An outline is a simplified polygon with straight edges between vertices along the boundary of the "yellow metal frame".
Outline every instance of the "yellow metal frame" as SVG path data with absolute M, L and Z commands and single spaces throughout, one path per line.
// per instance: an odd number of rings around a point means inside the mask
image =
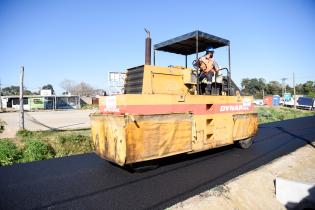
M 232 144 L 236 141 L 249 138 L 256 134 L 258 127 L 257 115 L 253 110 L 253 96 L 226 96 L 196 95 L 191 90 L 196 83 L 191 69 L 181 68 L 173 68 L 145 65 L 136 68 L 143 70 L 142 91 L 140 94 L 126 94 L 122 95 L 101 97 L 99 101 L 100 107 L 99 113 L 91 116 L 92 128 L 92 138 L 98 155 L 104 158 L 121 165 L 155 159 L 182 153 L 192 153 Z

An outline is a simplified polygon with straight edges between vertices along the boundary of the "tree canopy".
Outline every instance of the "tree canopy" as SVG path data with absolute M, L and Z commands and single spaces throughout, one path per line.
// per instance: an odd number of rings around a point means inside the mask
M 266 82 L 263 78 L 246 78 L 241 81 L 242 90 L 242 94 L 245 95 L 252 95 L 256 98 L 262 98 L 264 93 L 264 95 L 278 95 L 282 96 L 282 93 L 283 89 L 292 94 L 293 94 L 293 87 L 287 85 L 283 88 L 281 83 L 277 81 L 271 81 L 267 83 Z M 315 97 L 315 82 L 311 81 L 307 81 L 307 82 L 301 84 L 297 84 L 296 87 L 296 94 L 299 95 L 304 95 L 312 97 Z
M 48 85 L 45 85 L 41 88 L 44 90 L 51 90 L 51 94 L 54 95 L 55 93 L 53 86 L 50 84 L 46 84 Z
M 2 97 L 3 96 L 10 95 L 19 95 L 20 93 L 20 87 L 18 86 L 11 85 L 13 86 L 4 87 L 1 92 Z M 34 92 L 34 93 L 29 90 L 28 90 L 24 88 L 24 92 L 23 90 L 24 95 L 35 95 L 38 94 Z
M 85 82 L 83 82 L 77 83 L 71 80 L 65 79 L 60 84 L 61 88 L 62 88 L 66 91 L 64 92 L 70 93 L 74 95 L 86 96 L 90 96 L 98 94 L 100 91 L 101 90 L 96 90 L 89 84 Z

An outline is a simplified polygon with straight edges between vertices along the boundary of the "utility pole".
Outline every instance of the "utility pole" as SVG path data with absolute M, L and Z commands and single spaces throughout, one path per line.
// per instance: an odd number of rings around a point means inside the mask
M 262 97 L 264 100 L 264 88 L 262 91 Z
M 286 86 L 285 82 L 287 79 L 288 78 L 284 78 L 280 79 L 282 80 L 282 97 L 284 97 L 284 93 L 286 92 Z
M 24 130 L 25 129 L 24 124 L 24 109 L 23 98 L 23 94 L 24 86 L 23 88 L 24 78 L 24 66 L 21 66 L 20 77 L 20 122 L 19 126 L 20 130 Z
M 296 95 L 295 82 L 295 75 L 293 71 L 293 88 L 294 94 L 293 92 L 294 96 L 293 94 L 294 105 L 294 109 L 296 109 Z
M 0 109 L 1 113 L 3 109 L 2 100 L 2 93 L 1 80 L 0 81 Z

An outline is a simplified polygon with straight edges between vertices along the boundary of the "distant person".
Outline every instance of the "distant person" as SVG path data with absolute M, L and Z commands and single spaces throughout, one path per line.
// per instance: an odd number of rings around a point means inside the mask
M 199 80 L 202 81 L 206 78 L 207 78 L 207 84 L 205 88 L 205 93 L 207 94 L 211 94 L 211 84 L 213 75 L 219 71 L 219 67 L 217 63 L 213 58 L 214 52 L 214 48 L 211 47 L 206 50 L 206 54 L 202 57 L 199 60 L 199 66 L 202 71 L 199 77 Z

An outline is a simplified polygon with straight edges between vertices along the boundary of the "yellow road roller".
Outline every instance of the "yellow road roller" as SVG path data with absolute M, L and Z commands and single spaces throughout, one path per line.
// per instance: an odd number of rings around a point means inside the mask
M 258 127 L 257 113 L 254 112 L 253 96 L 241 96 L 240 92 L 231 78 L 230 57 L 230 41 L 201 31 L 195 31 L 154 45 L 153 60 L 153 66 L 151 62 L 151 39 L 148 31 L 146 41 L 145 64 L 140 66 L 127 69 L 124 90 L 124 94 L 99 97 L 99 111 L 91 116 L 91 125 L 92 137 L 96 153 L 102 158 L 121 166 L 129 165 L 185 153 L 194 153 L 237 143 L 241 148 L 248 148 L 252 143 L 252 137 L 256 134 Z M 220 69 L 221 75 L 215 75 L 214 80 L 206 83 L 212 85 L 216 91 L 206 94 L 204 90 L 204 82 L 199 80 L 199 76 L 202 72 L 199 65 L 193 65 L 197 68 L 187 68 L 187 56 L 196 55 L 196 62 L 200 53 L 206 50 L 210 46 L 215 49 L 227 46 L 228 67 Z M 186 57 L 184 66 L 171 66 L 165 67 L 155 65 L 155 55 L 157 51 L 180 54 Z

